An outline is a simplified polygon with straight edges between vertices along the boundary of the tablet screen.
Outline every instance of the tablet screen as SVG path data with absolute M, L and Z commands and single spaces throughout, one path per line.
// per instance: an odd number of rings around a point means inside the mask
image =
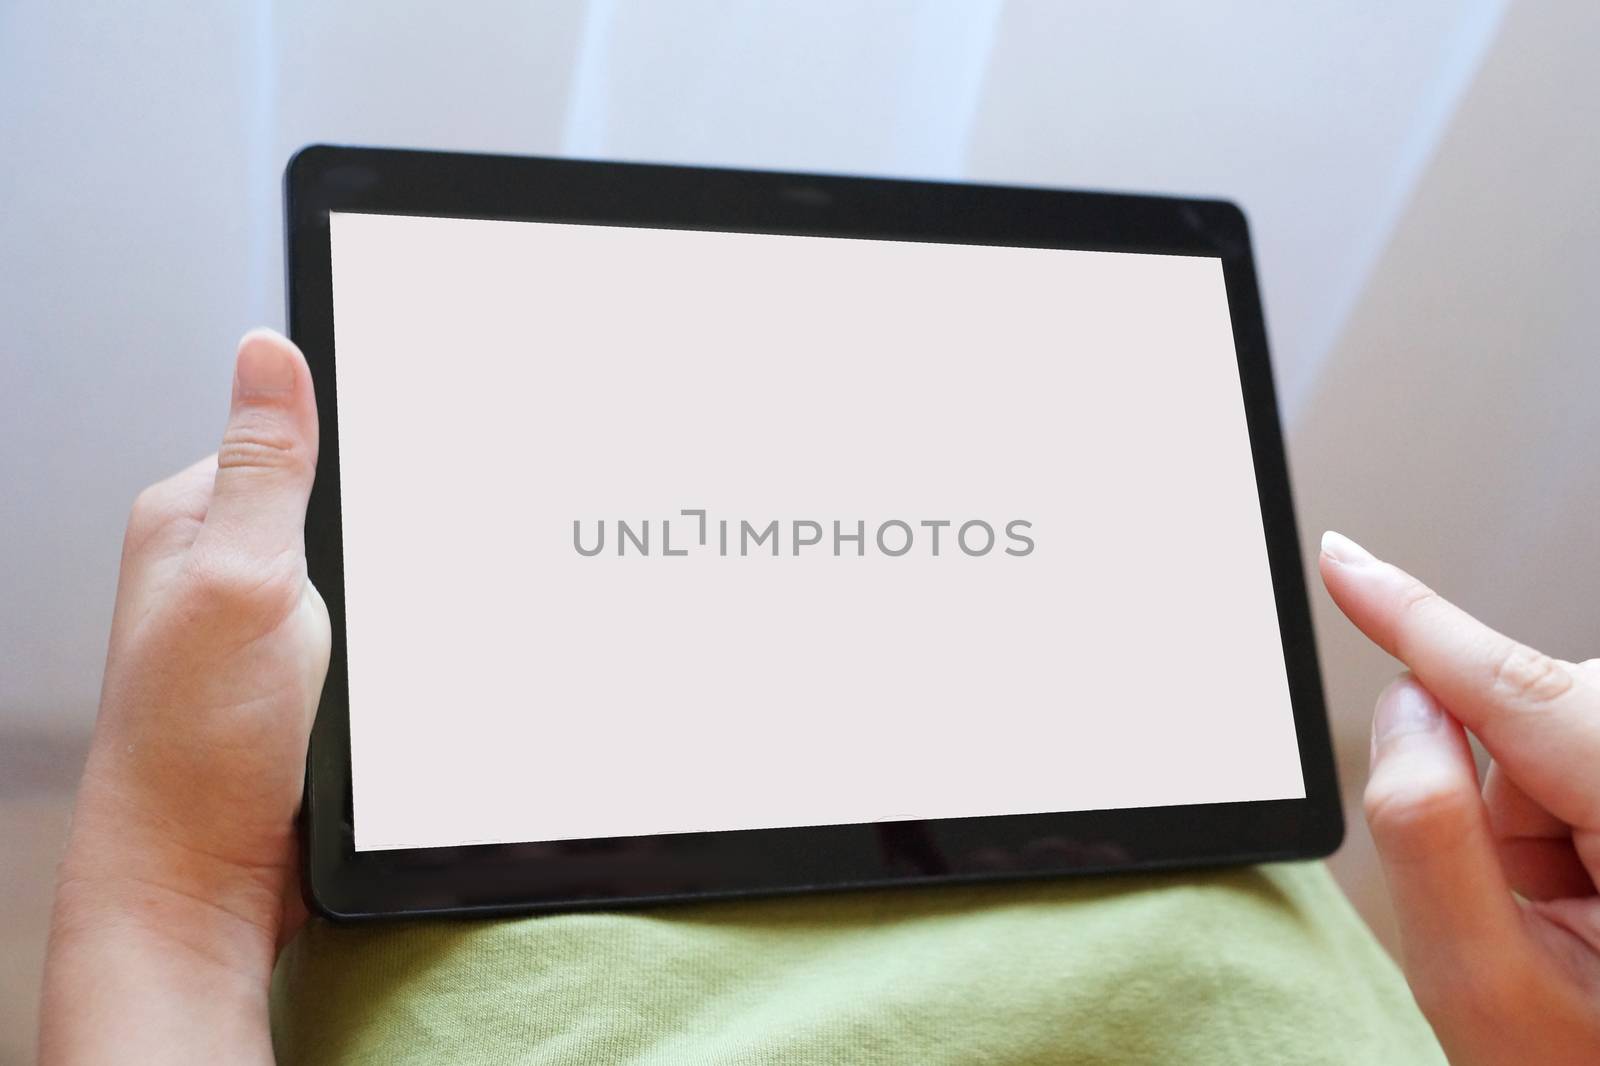
M 1221 264 L 1218 258 L 333 212 L 331 233 L 352 789 L 357 851 L 1297 798 L 1305 795 Z

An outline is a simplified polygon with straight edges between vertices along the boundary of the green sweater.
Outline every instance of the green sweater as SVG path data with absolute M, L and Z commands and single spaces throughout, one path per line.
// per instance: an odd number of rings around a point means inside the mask
M 281 1064 L 813 1064 L 944 1063 L 1439 1064 L 1445 1061 L 1400 976 L 1318 863 L 1178 875 L 855 893 L 524 919 L 337 927 L 314 920 L 280 960 L 274 991 L 274 1033 Z

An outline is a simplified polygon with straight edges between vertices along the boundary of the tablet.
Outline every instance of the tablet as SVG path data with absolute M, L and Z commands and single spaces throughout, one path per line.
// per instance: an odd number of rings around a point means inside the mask
M 864 178 L 317 146 L 298 153 L 286 172 L 289 323 L 314 375 L 323 443 L 306 525 L 308 566 L 333 618 L 333 655 L 310 750 L 304 813 L 308 896 L 330 917 L 533 911 L 810 890 L 1157 869 L 1323 856 L 1343 830 L 1246 219 L 1228 202 Z

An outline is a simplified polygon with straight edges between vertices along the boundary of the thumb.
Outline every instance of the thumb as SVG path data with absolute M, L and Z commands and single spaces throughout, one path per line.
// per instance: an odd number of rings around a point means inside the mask
M 305 511 L 315 472 L 318 445 L 318 422 L 311 377 L 303 356 L 294 344 L 273 330 L 257 329 L 245 335 L 238 348 L 229 420 L 217 455 L 217 470 L 212 497 L 195 548 L 206 556 L 222 555 L 232 565 L 246 567 L 302 555 Z
M 1526 942 L 1517 906 L 1499 864 L 1465 732 L 1415 678 L 1405 674 L 1380 695 L 1374 717 L 1372 769 L 1365 795 L 1366 816 L 1382 860 L 1402 938 L 1404 968 L 1418 1000 L 1437 1028 L 1450 1028 L 1497 1000 L 1496 986 L 1520 980 Z

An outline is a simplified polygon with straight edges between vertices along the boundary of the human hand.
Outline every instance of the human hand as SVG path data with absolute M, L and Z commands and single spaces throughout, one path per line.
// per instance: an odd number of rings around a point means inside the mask
M 272 1062 L 266 996 L 277 949 L 300 919 L 294 817 L 301 798 L 307 741 L 327 667 L 331 634 L 326 607 L 306 576 L 302 527 L 318 449 L 318 422 L 309 371 L 299 351 L 285 338 L 265 330 L 249 333 L 239 344 L 230 417 L 217 454 L 146 490 L 134 503 L 126 534 L 100 708 L 59 875 L 46 971 L 41 1037 L 41 1062 Z
M 1487 628 L 1407 574 L 1334 532 L 1324 536 L 1319 565 L 1325 585 L 1345 614 L 1373 641 L 1411 668 L 1379 697 L 1374 717 L 1373 762 L 1364 800 L 1367 818 L 1380 853 L 1402 933 L 1402 965 L 1420 1006 L 1455 1066 L 1538 1062 L 1542 1066 L 1600 1062 L 1600 665 L 1600 658 L 1574 664 L 1550 658 Z M 1477 737 L 1493 759 L 1481 789 L 1465 730 Z

